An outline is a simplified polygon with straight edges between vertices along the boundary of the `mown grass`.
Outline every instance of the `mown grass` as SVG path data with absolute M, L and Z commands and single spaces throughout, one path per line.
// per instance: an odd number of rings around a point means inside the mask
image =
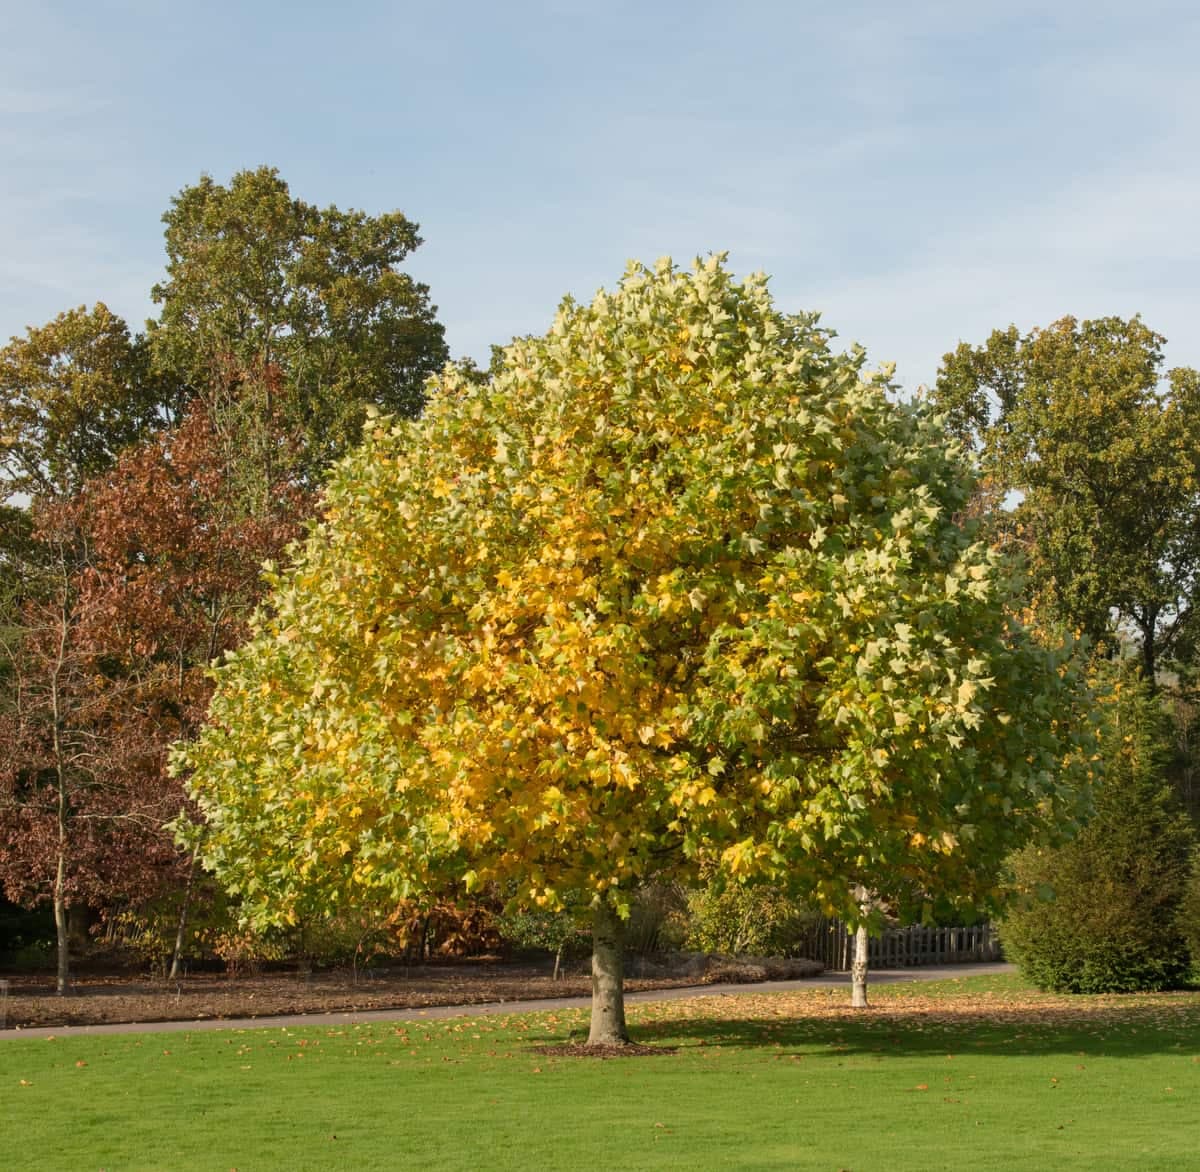
M 632 1169 L 682 1168 L 903 1170 L 1033 1168 L 1194 1169 L 1200 1156 L 1200 994 L 1068 999 L 1032 993 L 1015 978 L 988 978 L 876 988 L 867 1015 L 851 1015 L 842 990 L 705 998 L 632 1007 L 630 1020 L 638 1040 L 676 1049 L 671 1055 L 603 1061 L 539 1054 L 534 1047 L 579 1038 L 587 1023 L 583 1011 L 397 1024 L 5 1040 L 0 1045 L 0 1125 L 6 1167 L 17 1169 L 530 1169 L 601 1164 Z

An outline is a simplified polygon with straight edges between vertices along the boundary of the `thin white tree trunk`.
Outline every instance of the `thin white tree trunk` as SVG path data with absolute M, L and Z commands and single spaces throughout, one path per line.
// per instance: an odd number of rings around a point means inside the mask
M 868 1007 L 867 984 L 869 961 L 869 938 L 867 924 L 867 918 L 871 904 L 870 894 L 863 885 L 858 885 L 854 893 L 859 909 L 859 919 L 856 927 L 854 952 L 851 968 L 851 1008 L 864 1009 Z
M 851 967 L 851 1008 L 867 1008 L 868 949 L 869 939 L 866 923 L 860 923 L 856 929 L 854 955 Z
M 593 918 L 592 1004 L 588 1045 L 618 1046 L 628 1044 L 629 1040 L 625 1019 L 623 981 L 623 947 L 624 925 L 616 911 L 605 902 L 596 908 Z

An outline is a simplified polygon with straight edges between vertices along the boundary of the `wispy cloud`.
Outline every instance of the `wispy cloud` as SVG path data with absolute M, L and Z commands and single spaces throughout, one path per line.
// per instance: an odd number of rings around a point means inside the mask
M 192 9 L 142 0 L 92 9 L 29 5 L 14 12 L 0 60 L 0 339 L 71 305 L 100 299 L 139 322 L 162 264 L 161 215 L 172 193 L 206 170 L 225 178 L 235 167 L 275 163 L 302 197 L 379 210 L 399 206 L 420 221 L 426 241 L 412 267 L 431 287 L 454 349 L 486 357 L 488 344 L 545 327 L 562 293 L 585 297 L 618 279 L 624 260 L 728 249 L 737 271 L 765 268 L 785 306 L 822 309 L 843 340 L 862 339 L 874 360 L 897 359 L 905 384 L 932 379 L 940 355 L 960 338 L 977 341 L 1012 320 L 1027 328 L 1064 314 L 1135 313 L 1171 338 L 1170 359 L 1198 365 L 1195 206 L 1200 180 L 1193 130 L 1200 112 L 1200 73 L 1193 64 L 1200 14 L 1168 0 L 1060 0 L 972 6 L 957 0 L 919 0 L 906 6 L 859 0 L 832 7 L 772 0 L 580 6 L 556 0 L 483 7 L 469 20 L 453 8 L 414 11 L 367 0 L 333 20 L 316 4 L 239 6 L 219 0 L 199 23 Z

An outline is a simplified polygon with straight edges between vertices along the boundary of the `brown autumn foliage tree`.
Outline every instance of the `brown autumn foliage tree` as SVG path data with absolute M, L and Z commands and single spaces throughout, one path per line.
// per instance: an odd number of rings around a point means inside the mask
M 57 941 L 58 991 L 67 987 L 70 923 L 77 913 L 109 908 L 156 889 L 178 855 L 161 827 L 179 809 L 178 788 L 157 780 L 151 764 L 162 752 L 140 702 L 138 672 L 129 672 L 105 644 L 103 595 L 87 588 L 96 568 L 95 549 L 76 502 L 37 505 L 34 536 L 39 557 L 36 577 L 9 617 L 19 620 L 8 632 L 9 701 L 0 708 L 0 737 L 7 749 L 0 763 L 0 881 L 8 898 L 28 906 L 47 899 L 53 907 Z
M 128 719 L 138 732 L 122 742 L 130 751 L 121 761 L 122 746 L 114 744 L 112 766 L 144 795 L 164 794 L 169 811 L 156 827 L 157 838 L 172 858 L 155 889 L 174 895 L 180 914 L 172 966 L 176 968 L 195 870 L 193 858 L 181 858 L 164 823 L 181 811 L 184 801 L 181 785 L 166 773 L 167 748 L 174 741 L 190 738 L 201 725 L 212 689 L 206 672 L 213 661 L 245 639 L 247 618 L 261 596 L 261 564 L 278 557 L 299 532 L 313 500 L 295 477 L 294 448 L 277 426 L 269 430 L 276 459 L 248 470 L 236 460 L 226 432 L 199 408 L 176 430 L 127 455 L 106 478 L 91 487 L 82 503 L 96 555 L 82 586 L 93 624 L 86 636 L 122 666 Z
M 95 687 L 101 670 L 79 636 L 87 614 L 79 580 L 91 556 L 91 545 L 69 503 L 88 479 L 110 468 L 121 450 L 166 423 L 175 401 L 168 380 L 150 373 L 144 345 L 103 304 L 69 311 L 0 349 L 0 745 L 0 879 L 6 891 L 26 903 L 43 897 L 53 902 L 59 948 L 59 987 L 66 987 L 67 909 L 101 900 L 110 872 L 96 864 L 108 819 L 95 784 L 105 744 L 121 735 L 108 728 L 107 690 Z M 120 812 L 124 825 L 135 826 L 140 814 L 132 808 Z
M 249 474 L 231 467 L 223 431 L 198 409 L 178 426 L 125 453 L 108 473 L 94 479 L 77 498 L 48 512 L 37 533 L 42 549 L 62 548 L 62 556 L 48 567 L 45 586 L 22 606 L 21 636 L 12 650 L 18 702 L 0 716 L 0 735 L 12 748 L 0 770 L 0 879 L 8 897 L 26 905 L 49 897 L 61 919 L 59 985 L 67 982 L 66 916 L 71 906 L 94 908 L 109 917 L 167 899 L 179 914 L 176 959 L 194 874 L 193 860 L 180 852 L 166 826 L 185 803 L 180 784 L 165 772 L 167 746 L 195 731 L 209 703 L 208 664 L 244 637 L 246 619 L 260 595 L 259 568 L 298 535 L 310 496 L 287 477 L 287 458 L 275 462 L 282 472 L 250 508 L 244 494 Z M 278 435 L 276 449 L 286 458 L 286 437 Z
M 51 898 L 59 915 L 60 987 L 66 984 L 67 914 L 71 907 L 99 909 L 109 917 L 162 896 L 187 902 L 193 871 L 162 830 L 183 799 L 161 769 L 166 744 L 190 733 L 207 702 L 206 665 L 242 637 L 242 623 L 259 596 L 258 567 L 295 535 L 326 465 L 355 442 L 369 404 L 403 415 L 421 410 L 424 380 L 448 354 L 427 288 L 400 270 L 420 241 L 416 225 L 396 211 L 377 216 L 305 204 L 269 167 L 237 173 L 226 187 L 206 177 L 179 192 L 165 216 L 166 279 L 153 290 L 162 316 L 139 336 L 102 304 L 72 310 L 0 348 L 0 865 L 0 887 L 25 904 Z
M 9 600 L 4 625 L 6 681 L 5 702 L 0 709 L 0 741 L 6 748 L 0 759 L 0 881 L 8 898 L 27 905 L 48 898 L 53 907 L 58 947 L 58 989 L 61 994 L 67 986 L 68 909 L 86 903 L 94 893 L 85 890 L 87 876 L 98 873 L 89 863 L 99 822 L 92 807 L 100 715 L 92 662 L 81 647 L 80 632 L 83 616 L 76 571 L 86 552 L 80 533 L 60 506 L 38 506 L 31 545 L 38 557 L 27 559 L 18 589 Z

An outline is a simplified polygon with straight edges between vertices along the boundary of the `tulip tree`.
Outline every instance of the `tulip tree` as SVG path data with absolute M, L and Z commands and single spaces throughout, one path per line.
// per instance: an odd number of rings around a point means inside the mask
M 717 256 L 686 270 L 631 265 L 618 288 L 584 306 L 565 300 L 545 337 L 518 340 L 483 385 L 448 368 L 419 421 L 374 420 L 361 447 L 335 468 L 318 522 L 286 571 L 271 573 L 272 593 L 248 644 L 221 667 L 207 731 L 175 758 L 207 818 L 205 857 L 256 920 L 278 922 L 343 904 L 388 903 L 447 885 L 513 884 L 517 902 L 553 910 L 582 895 L 594 916 L 592 1044 L 625 1041 L 620 939 L 632 892 L 654 876 L 690 877 L 711 864 L 742 880 L 790 875 L 831 911 L 857 916 L 856 888 L 987 897 L 994 863 L 1041 824 L 1071 818 L 1089 753 L 1069 657 L 1033 642 L 1010 614 L 1010 579 L 1000 559 L 955 520 L 971 489 L 962 465 L 926 412 L 889 399 L 886 372 L 867 374 L 861 349 L 839 356 L 814 317 L 778 313 L 761 274 L 736 284 Z

